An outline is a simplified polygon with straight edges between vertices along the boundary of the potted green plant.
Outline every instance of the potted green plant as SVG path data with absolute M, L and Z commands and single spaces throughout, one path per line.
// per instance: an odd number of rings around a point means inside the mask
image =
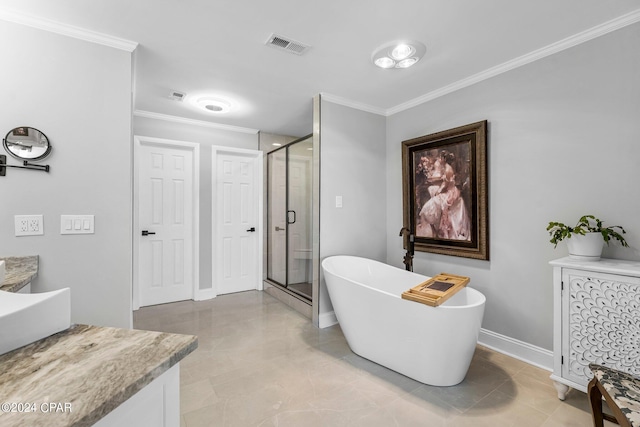
M 623 236 L 626 232 L 622 226 L 614 226 L 604 227 L 601 220 L 592 215 L 586 215 L 581 217 L 576 225 L 572 227 L 559 222 L 550 222 L 546 229 L 549 233 L 551 237 L 550 241 L 556 248 L 558 243 L 566 238 L 567 245 L 570 257 L 578 259 L 593 260 L 599 260 L 604 243 L 608 245 L 612 240 L 616 240 L 624 247 L 629 247 Z

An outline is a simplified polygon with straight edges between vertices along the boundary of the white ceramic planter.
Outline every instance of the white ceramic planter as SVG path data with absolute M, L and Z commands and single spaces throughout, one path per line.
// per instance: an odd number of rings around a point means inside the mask
M 584 235 L 575 234 L 566 240 L 570 258 L 595 261 L 600 260 L 604 243 L 604 240 L 601 233 L 597 232 L 591 232 Z

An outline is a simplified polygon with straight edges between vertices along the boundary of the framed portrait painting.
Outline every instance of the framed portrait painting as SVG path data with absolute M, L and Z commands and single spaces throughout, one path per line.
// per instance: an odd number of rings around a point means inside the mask
M 485 260 L 489 260 L 487 181 L 487 121 L 483 121 L 416 138 L 402 142 L 403 204 L 403 225 L 409 229 L 415 240 L 414 250 L 427 252 Z
M 27 127 L 17 127 L 12 130 L 12 134 L 15 136 L 29 136 L 29 128 Z

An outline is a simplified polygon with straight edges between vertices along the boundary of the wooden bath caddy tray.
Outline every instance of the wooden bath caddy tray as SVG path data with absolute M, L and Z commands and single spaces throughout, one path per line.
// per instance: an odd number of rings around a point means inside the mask
M 469 283 L 470 277 L 461 276 L 445 273 L 441 273 L 402 293 L 401 298 L 429 305 L 434 307 L 440 305 Z

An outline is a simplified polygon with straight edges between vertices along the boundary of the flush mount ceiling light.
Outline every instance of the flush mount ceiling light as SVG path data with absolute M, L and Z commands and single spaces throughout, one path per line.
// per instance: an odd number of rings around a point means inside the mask
M 196 99 L 194 103 L 197 106 L 211 113 L 220 114 L 228 113 L 233 107 L 233 103 L 228 99 L 216 96 L 205 96 Z
M 426 51 L 425 45 L 417 41 L 399 40 L 382 45 L 375 50 L 372 55 L 372 62 L 377 66 L 384 69 L 397 68 L 407 68 L 417 63 Z

